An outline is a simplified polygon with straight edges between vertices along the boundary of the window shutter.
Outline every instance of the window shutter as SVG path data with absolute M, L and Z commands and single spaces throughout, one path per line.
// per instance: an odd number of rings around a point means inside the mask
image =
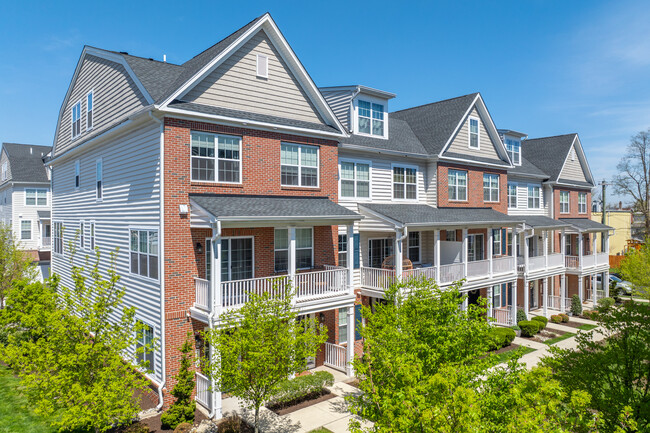
M 352 238 L 354 243 L 353 246 L 354 250 L 353 265 L 354 269 L 359 269 L 360 267 L 360 235 L 359 233 L 355 233 Z
M 512 295 L 513 285 L 512 283 L 504 284 L 505 287 L 506 285 L 507 295 L 507 304 L 506 304 L 503 306 L 512 305 Z
M 268 57 L 264 55 L 258 54 L 257 57 L 257 76 L 267 78 L 268 76 Z
M 502 233 L 501 237 L 502 241 L 501 246 L 502 244 L 502 255 L 506 255 L 507 253 L 508 240 L 507 235 L 507 229 L 502 229 Z
M 356 304 L 354 309 L 355 313 L 355 341 L 361 339 L 361 334 L 360 332 L 362 324 L 362 313 L 361 309 L 363 307 L 359 304 Z

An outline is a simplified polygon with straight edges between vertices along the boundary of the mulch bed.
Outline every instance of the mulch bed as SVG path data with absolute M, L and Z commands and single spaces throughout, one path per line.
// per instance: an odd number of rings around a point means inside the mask
M 313 394 L 307 396 L 303 399 L 298 401 L 294 401 L 287 403 L 289 405 L 277 406 L 266 407 L 272 411 L 278 415 L 284 415 L 313 405 L 330 399 L 336 397 L 336 395 L 328 390 L 324 389 L 315 395 Z
M 567 332 L 554 330 L 550 331 L 545 329 L 540 332 L 533 337 L 524 337 L 524 338 L 541 343 L 549 339 L 559 337 L 565 334 Z M 540 337 L 544 337 L 545 338 L 540 338 Z
M 173 429 L 162 429 L 161 422 L 161 414 L 157 415 L 140 421 L 140 423 L 148 427 L 150 432 L 152 433 L 169 432 L 173 432 Z M 195 412 L 194 426 L 198 426 L 201 422 L 203 420 L 207 419 L 203 412 L 197 409 Z
M 579 323 L 574 321 L 570 321 L 566 323 L 560 323 L 559 325 L 567 326 L 570 327 L 578 329 L 581 326 L 585 324 L 583 323 Z
M 512 343 L 508 346 L 506 346 L 499 349 L 498 350 L 489 352 L 489 354 L 494 355 L 496 355 L 510 351 L 515 350 L 521 346 L 513 343 Z

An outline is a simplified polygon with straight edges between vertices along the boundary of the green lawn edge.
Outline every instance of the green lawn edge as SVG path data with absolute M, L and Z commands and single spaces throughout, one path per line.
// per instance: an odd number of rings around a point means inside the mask
M 20 432 L 41 433 L 53 433 L 57 431 L 55 428 L 51 427 L 47 421 L 30 411 L 26 400 L 19 390 L 20 379 L 15 376 L 7 367 L 0 365 L 0 401 L 0 433 L 16 433 Z

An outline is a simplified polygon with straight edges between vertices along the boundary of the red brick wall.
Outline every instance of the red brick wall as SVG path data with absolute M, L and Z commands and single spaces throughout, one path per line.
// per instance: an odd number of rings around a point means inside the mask
M 591 192 L 587 190 L 564 187 L 557 187 L 553 189 L 553 199 L 554 219 L 565 218 L 584 218 L 591 219 L 591 207 L 592 203 Z M 569 191 L 569 213 L 560 213 L 560 191 Z M 587 196 L 587 213 L 578 213 L 578 196 L 580 192 L 586 192 Z
M 437 198 L 439 207 L 489 207 L 501 212 L 507 213 L 507 174 L 505 170 L 498 170 L 483 168 L 478 168 L 462 165 L 443 163 L 438 163 L 437 167 L 438 183 L 438 190 Z M 456 169 L 463 170 L 468 172 L 468 192 L 466 201 L 450 201 L 448 191 L 448 169 Z M 499 175 L 499 202 L 485 202 L 483 199 L 483 173 Z

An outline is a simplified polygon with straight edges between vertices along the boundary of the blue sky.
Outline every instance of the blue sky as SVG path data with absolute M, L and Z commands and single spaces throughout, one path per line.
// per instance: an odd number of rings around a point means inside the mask
M 58 111 L 84 44 L 160 59 L 165 53 L 169 62 L 182 63 L 262 13 L 269 11 L 319 87 L 360 83 L 398 94 L 389 107 L 393 110 L 480 91 L 498 127 L 516 129 L 535 137 L 579 132 L 596 179 L 610 178 L 630 136 L 650 126 L 650 11 L 643 2 L 561 1 L 375 2 L 330 1 L 326 2 L 142 2 L 130 0 L 104 2 L 68 1 L 63 8 L 59 2 L 1 2 L 0 10 L 0 141 L 47 144 L 52 142 Z

